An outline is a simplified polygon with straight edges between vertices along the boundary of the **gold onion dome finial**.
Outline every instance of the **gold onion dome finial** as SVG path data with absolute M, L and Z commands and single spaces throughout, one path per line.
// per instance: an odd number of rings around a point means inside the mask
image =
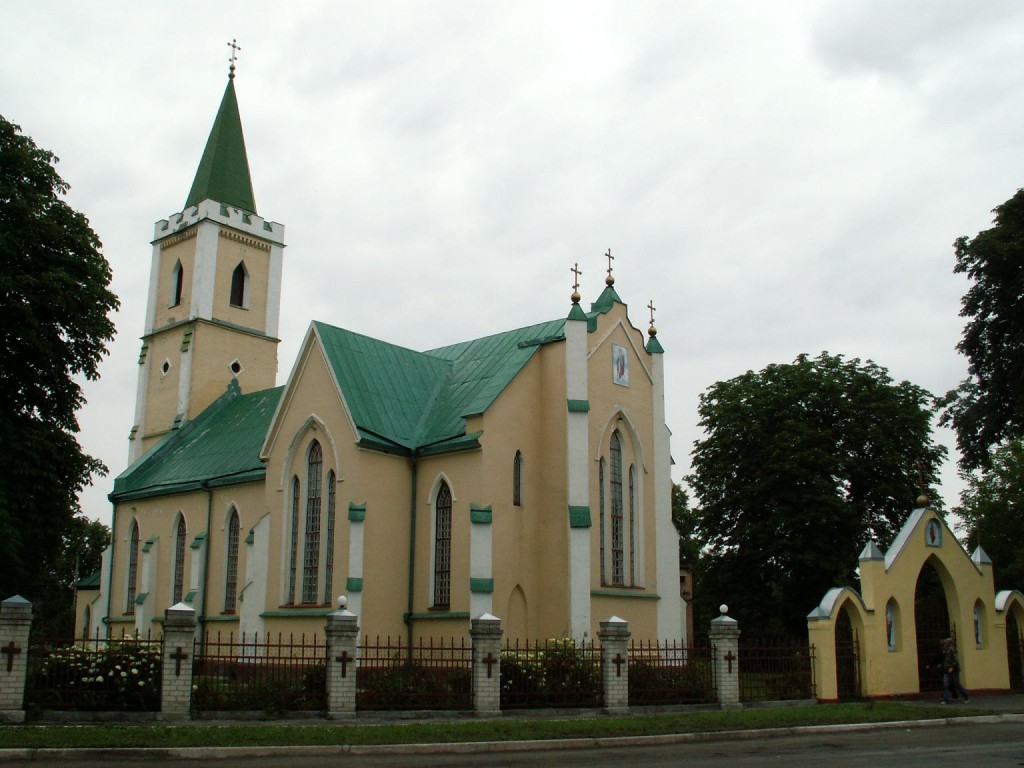
M 648 332 L 649 336 L 654 337 L 657 335 L 657 329 L 654 323 L 654 319 L 655 307 L 653 303 L 653 299 L 651 299 L 647 307 L 650 311 L 650 322 Z
M 242 50 L 240 46 L 237 45 L 237 40 L 233 39 L 232 41 L 226 44 L 233 50 L 229 59 L 229 79 L 234 79 L 235 75 L 235 63 L 237 59 L 237 55 L 238 51 Z
M 612 265 L 613 258 L 610 247 L 605 255 L 607 257 L 608 261 L 607 275 L 605 279 L 606 285 L 611 286 L 615 283 L 615 279 L 612 273 L 613 270 Z
M 573 291 L 570 297 L 573 304 L 578 304 L 581 298 L 579 291 L 579 276 L 583 273 L 578 267 L 578 262 L 576 262 L 570 270 L 574 275 Z

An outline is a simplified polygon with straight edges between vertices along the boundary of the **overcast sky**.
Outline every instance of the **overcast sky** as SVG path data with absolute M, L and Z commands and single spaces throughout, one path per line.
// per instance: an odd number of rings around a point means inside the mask
M 1013 0 L 986 1 L 510 3 L 394 2 L 95 3 L 6 0 L 0 25 L 0 113 L 62 159 L 57 169 L 72 187 L 68 202 L 88 215 L 114 271 L 118 333 L 81 414 L 81 444 L 117 474 L 126 466 L 154 223 L 182 209 L 226 82 L 230 39 L 240 44 L 236 84 L 259 215 L 287 226 L 278 382 L 285 381 L 310 320 L 320 320 L 416 349 L 426 349 L 567 315 L 573 262 L 579 262 L 584 306 L 602 291 L 607 248 L 615 258 L 616 289 L 642 330 L 652 298 L 667 370 L 667 409 L 677 481 L 688 472 L 700 393 L 716 381 L 823 350 L 873 361 L 938 395 L 954 387 L 967 371 L 955 348 L 964 323 L 957 312 L 968 281 L 953 273 L 952 240 L 990 227 L 993 209 L 1024 184 L 1024 4 Z M 87 514 L 109 522 L 108 477 L 82 497 Z M 954 506 L 961 487 L 951 455 L 940 492 Z

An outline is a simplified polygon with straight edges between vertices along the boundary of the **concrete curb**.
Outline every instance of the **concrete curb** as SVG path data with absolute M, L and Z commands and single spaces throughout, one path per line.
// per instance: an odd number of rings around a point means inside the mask
M 434 743 L 391 745 L 351 745 L 228 747 L 51 749 L 45 748 L 0 749 L 0 761 L 20 759 L 90 758 L 94 759 L 126 757 L 198 759 L 357 755 L 475 754 L 666 745 L 710 742 L 718 740 L 747 740 L 777 738 L 786 736 L 936 727 L 973 723 L 990 724 L 1024 722 L 1024 714 L 1003 714 L 985 716 L 838 725 L 803 726 L 782 728 L 643 736 L 602 737 L 525 741 Z

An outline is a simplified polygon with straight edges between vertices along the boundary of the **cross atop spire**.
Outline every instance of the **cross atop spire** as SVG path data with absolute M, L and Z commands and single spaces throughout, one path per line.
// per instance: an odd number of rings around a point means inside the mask
M 237 53 L 243 49 L 237 44 L 237 40 L 233 39 L 232 41 L 226 44 L 233 50 L 229 59 L 229 79 L 234 79 L 235 63 L 237 60 Z
M 574 304 L 578 304 L 581 297 L 579 293 L 579 277 L 582 273 L 578 266 L 578 262 L 569 270 L 574 273 L 573 293 L 571 295 L 571 299 Z
M 652 337 L 656 336 L 657 332 L 654 322 L 655 307 L 653 303 L 653 299 L 652 298 L 647 306 L 650 312 L 650 322 L 648 332 L 648 334 Z
M 610 286 L 614 284 L 615 280 L 613 274 L 612 262 L 614 258 L 611 253 L 610 247 L 605 255 L 608 260 L 607 276 L 605 280 L 606 285 Z

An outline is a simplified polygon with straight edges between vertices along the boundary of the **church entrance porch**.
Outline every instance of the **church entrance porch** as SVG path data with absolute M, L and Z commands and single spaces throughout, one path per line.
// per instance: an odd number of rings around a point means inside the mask
M 953 635 L 950 621 L 946 594 L 940 577 L 930 558 L 921 569 L 915 591 L 915 614 L 917 661 L 920 686 L 920 692 L 940 692 L 943 686 L 940 641 Z

